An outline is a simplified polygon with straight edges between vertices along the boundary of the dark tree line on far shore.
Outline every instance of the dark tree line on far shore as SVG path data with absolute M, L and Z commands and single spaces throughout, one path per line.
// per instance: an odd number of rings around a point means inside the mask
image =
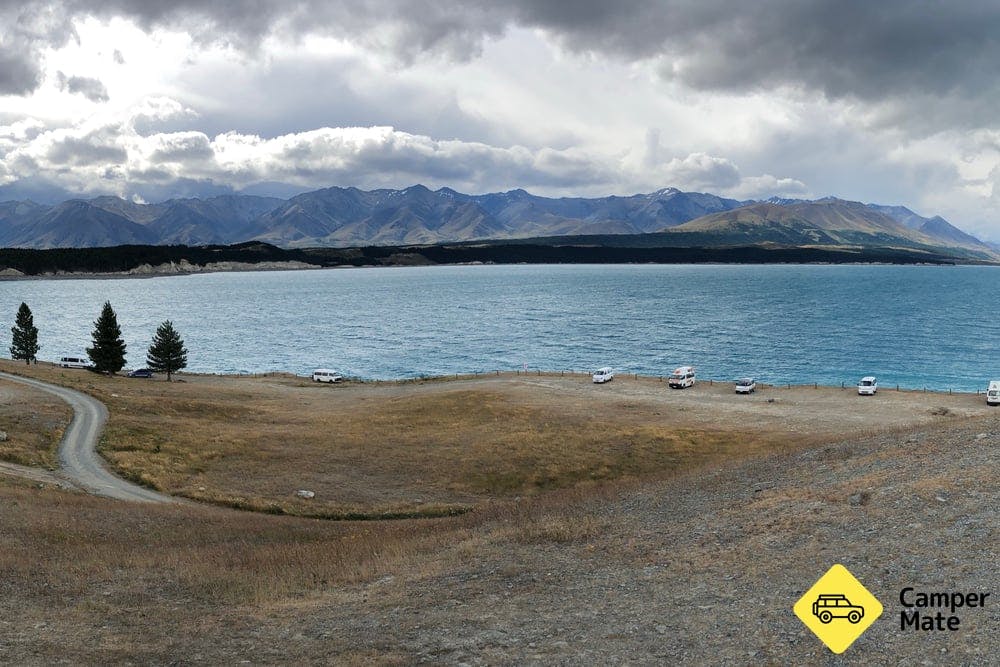
M 237 262 L 248 263 L 296 261 L 319 263 L 300 250 L 284 250 L 265 243 L 249 242 L 230 246 L 165 246 L 131 245 L 110 247 L 34 249 L 14 248 L 0 248 L 0 270 L 11 269 L 26 275 L 36 275 L 66 273 L 116 273 L 127 272 L 143 265 L 157 266 L 185 261 L 196 266 L 219 262 Z
M 952 256 L 903 248 L 821 248 L 805 247 L 664 245 L 670 241 L 661 233 L 633 235 L 604 235 L 503 240 L 425 245 L 334 248 L 282 249 L 264 242 L 254 241 L 226 246 L 169 246 L 129 245 L 112 247 L 35 249 L 0 248 L 0 270 L 12 275 L 35 275 L 69 273 L 122 273 L 147 265 L 155 267 L 185 262 L 196 267 L 222 262 L 237 262 L 250 265 L 265 262 L 297 262 L 318 267 L 351 266 L 377 266 L 478 263 L 656 263 L 679 264 L 716 263 L 756 264 L 765 263 L 846 263 L 871 262 L 901 264 L 923 263 L 952 264 L 962 259 Z

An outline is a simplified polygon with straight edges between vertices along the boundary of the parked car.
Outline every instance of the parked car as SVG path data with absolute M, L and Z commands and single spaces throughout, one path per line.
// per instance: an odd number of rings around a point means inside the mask
M 317 382 L 334 383 L 338 383 L 343 381 L 343 376 L 333 370 L 325 369 L 315 369 L 312 375 L 312 380 Z
M 858 382 L 858 395 L 875 395 L 877 391 L 878 385 L 876 377 L 872 376 L 865 376 Z
M 987 405 L 996 405 L 1000 404 L 1000 381 L 989 381 L 986 398 Z
M 737 381 L 735 387 L 735 393 L 746 394 L 755 392 L 756 388 L 756 382 L 754 378 L 751 378 L 743 378 Z
M 684 366 L 676 368 L 668 379 L 668 385 L 672 388 L 686 388 L 695 385 L 695 369 L 691 366 Z
M 141 368 L 132 370 L 127 373 L 127 377 L 132 378 L 153 378 L 153 372 L 149 369 L 145 368 Z
M 59 366 L 65 368 L 90 368 L 92 364 L 88 357 L 72 356 L 62 356 L 59 361 Z
M 614 380 L 614 370 L 610 367 L 603 367 L 598 369 L 593 373 L 592 378 L 593 383 L 605 383 Z

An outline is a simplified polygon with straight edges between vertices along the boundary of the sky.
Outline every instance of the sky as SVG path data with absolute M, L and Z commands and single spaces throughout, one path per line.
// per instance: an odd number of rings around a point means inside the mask
M 545 196 L 625 195 L 673 187 L 743 199 L 832 196 L 872 203 L 904 205 L 924 216 L 939 215 L 983 239 L 1000 241 L 1000 6 L 992 2 L 765 0 L 743 3 L 708 0 L 488 0 L 310 0 L 283 3 L 264 0 L 69 0 L 0 1 L 0 201 L 27 198 L 50 203 L 74 196 L 115 195 L 140 202 L 237 192 L 285 197 L 322 187 L 401 188 L 418 183 L 476 194 L 520 188 Z

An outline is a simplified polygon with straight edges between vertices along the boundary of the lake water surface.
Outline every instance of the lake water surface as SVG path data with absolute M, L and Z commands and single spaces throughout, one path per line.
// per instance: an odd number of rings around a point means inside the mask
M 523 368 L 584 370 L 608 364 L 620 371 L 662 376 L 681 363 L 695 365 L 702 377 L 728 380 L 748 373 L 772 383 L 853 383 L 864 374 L 878 375 L 882 384 L 971 391 L 1000 376 L 998 300 L 1000 267 L 833 265 L 517 265 L 509 266 L 457 266 L 206 274 L 142 279 L 0 281 L 0 343 L 6 353 L 17 306 L 24 300 L 33 310 L 45 361 L 85 350 L 102 303 L 109 299 L 116 311 L 128 346 L 129 367 L 141 366 L 155 327 L 170 318 L 189 347 L 189 371 L 214 373 L 284 371 L 307 374 L 315 367 L 330 367 L 352 376 L 384 379 Z

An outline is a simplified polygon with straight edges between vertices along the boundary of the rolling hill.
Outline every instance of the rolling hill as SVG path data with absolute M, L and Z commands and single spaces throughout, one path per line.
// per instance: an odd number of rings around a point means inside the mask
M 940 217 L 925 219 L 902 207 L 875 206 L 833 198 L 812 201 L 791 201 L 787 203 L 759 202 L 728 211 L 704 216 L 689 222 L 660 230 L 663 234 L 684 245 L 702 245 L 711 246 L 745 244 L 764 244 L 801 247 L 894 247 L 940 251 L 946 249 L 965 257 L 988 260 L 1000 259 L 993 248 L 956 228 Z

